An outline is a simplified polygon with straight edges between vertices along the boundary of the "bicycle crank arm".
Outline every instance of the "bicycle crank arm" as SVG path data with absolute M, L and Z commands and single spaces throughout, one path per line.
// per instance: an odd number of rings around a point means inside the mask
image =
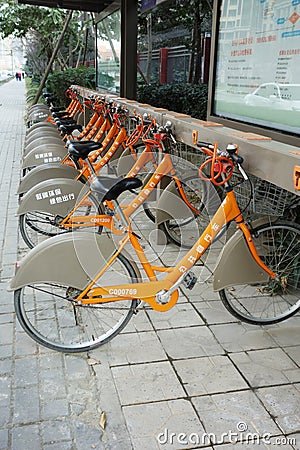
M 197 279 L 193 273 L 193 272 L 189 271 L 185 272 L 169 290 L 163 290 L 159 291 L 156 295 L 156 302 L 163 305 L 168 303 L 172 294 L 175 292 L 182 283 L 189 289 L 193 288 L 197 280 Z

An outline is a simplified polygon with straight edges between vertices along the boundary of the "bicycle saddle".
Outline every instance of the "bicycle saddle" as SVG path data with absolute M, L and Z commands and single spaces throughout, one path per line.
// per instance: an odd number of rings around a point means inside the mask
M 142 186 L 142 181 L 137 178 L 116 178 L 104 176 L 98 176 L 93 179 L 90 186 L 91 190 L 101 195 L 101 199 L 102 201 L 106 200 L 110 201 L 111 200 L 116 200 L 119 195 L 123 192 L 127 190 L 132 190 L 138 188 Z
M 69 117 L 61 118 L 54 117 L 54 121 L 55 121 L 57 125 L 66 124 L 74 124 L 77 122 L 74 119 Z
M 70 114 L 66 111 L 60 111 L 62 110 L 55 112 L 53 112 L 52 116 L 55 118 L 62 118 L 70 116 L 68 115 Z
M 60 113 L 64 112 L 66 115 L 66 113 L 63 109 L 63 107 L 50 107 L 50 111 L 53 113 Z
M 101 143 L 96 142 L 92 141 L 83 141 L 79 142 L 73 142 L 69 144 L 68 150 L 71 157 L 78 159 L 78 158 L 85 159 L 88 157 L 89 153 L 95 150 L 97 150 L 101 148 Z
M 74 123 L 76 124 L 63 124 L 59 126 L 59 130 L 65 133 L 67 133 L 69 134 L 76 130 L 82 131 L 82 126 L 78 124 Z

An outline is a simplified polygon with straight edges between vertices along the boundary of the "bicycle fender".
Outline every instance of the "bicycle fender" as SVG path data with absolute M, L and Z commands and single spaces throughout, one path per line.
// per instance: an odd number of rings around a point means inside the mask
M 89 191 L 89 187 L 78 181 L 71 179 L 61 178 L 57 178 L 40 182 L 39 184 L 31 188 L 22 198 L 17 211 L 17 215 L 21 215 L 31 211 L 31 212 L 36 211 L 46 212 L 64 217 L 69 213 L 80 199 Z
M 38 104 L 32 105 L 28 110 L 28 114 L 32 113 L 33 112 L 47 111 L 49 114 L 49 107 L 47 105 L 40 103 Z
M 35 167 L 43 164 L 62 161 L 67 154 L 67 149 L 62 145 L 53 144 L 51 145 L 44 145 L 32 150 L 24 156 L 22 164 L 22 169 L 30 167 Z
M 29 133 L 26 134 L 25 141 L 25 147 L 30 143 L 34 141 L 39 138 L 44 137 L 42 138 L 46 139 L 50 136 L 55 136 L 56 138 L 59 134 L 58 135 L 58 130 L 54 128 L 50 128 L 46 129 L 38 129 L 34 130 Z
M 33 122 L 31 121 L 37 122 L 41 122 L 46 120 L 49 116 L 49 110 L 40 108 L 30 112 L 27 116 L 27 120 Z
M 78 172 L 74 167 L 58 163 L 48 163 L 37 166 L 26 174 L 21 180 L 18 189 L 17 194 L 22 194 L 26 192 L 30 189 L 38 184 L 43 181 L 56 178 L 63 178 L 74 179 L 78 176 Z
M 113 162 L 114 162 L 114 165 L 117 165 L 117 163 L 120 157 L 124 150 L 122 144 L 120 144 L 113 155 L 111 157 L 109 161 L 109 164 Z
M 118 160 L 117 169 L 117 175 L 120 176 L 126 176 L 130 171 L 134 164 L 135 164 L 136 160 L 132 154 L 129 148 L 127 147 L 122 153 L 120 156 Z
M 107 236 L 89 232 L 73 232 L 52 237 L 43 242 L 30 251 L 18 265 L 15 275 L 11 281 L 9 290 L 15 290 L 29 284 L 37 282 L 62 283 L 81 290 L 85 288 L 95 277 L 104 266 L 116 249 L 114 241 Z M 140 273 L 135 263 L 131 261 L 135 268 L 140 279 Z M 128 258 L 127 252 L 122 252 Z
M 243 233 L 238 229 L 233 236 L 226 243 L 221 253 L 214 272 L 214 276 L 213 287 L 216 292 L 233 285 L 252 284 L 260 283 L 268 281 L 269 277 L 267 273 L 259 266 L 252 256 L 245 240 Z
M 160 197 L 157 205 L 156 216 L 157 223 L 158 225 L 168 220 L 173 219 L 179 219 L 192 218 L 193 214 L 190 209 L 182 199 L 177 189 L 174 180 L 165 188 Z
M 84 127 L 86 125 L 85 120 L 85 116 L 83 112 L 81 111 L 77 111 L 77 112 L 74 116 L 74 121 L 75 119 L 76 123 Z
M 38 137 L 32 141 L 25 145 L 23 152 L 24 157 L 26 155 L 33 150 L 38 149 L 40 146 L 45 145 L 50 146 L 57 145 L 63 147 L 64 147 L 64 143 L 63 143 L 61 138 L 59 135 L 55 136 L 45 136 L 45 135 L 42 137 Z
M 48 122 L 39 122 L 32 125 L 27 129 L 26 136 L 32 131 L 37 129 L 42 130 L 52 129 L 52 128 L 57 130 L 57 126 L 55 124 Z

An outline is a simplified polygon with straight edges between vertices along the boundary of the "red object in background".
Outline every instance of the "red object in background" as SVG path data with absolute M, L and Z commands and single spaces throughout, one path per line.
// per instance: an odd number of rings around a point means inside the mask
M 166 84 L 167 82 L 168 62 L 168 48 L 161 48 L 160 51 L 159 71 L 159 80 L 160 84 Z
M 201 82 L 204 83 L 208 84 L 209 78 L 210 59 L 211 43 L 211 37 L 209 36 L 205 36 L 202 43 L 203 47 L 202 46 L 203 60 L 203 64 L 202 77 Z

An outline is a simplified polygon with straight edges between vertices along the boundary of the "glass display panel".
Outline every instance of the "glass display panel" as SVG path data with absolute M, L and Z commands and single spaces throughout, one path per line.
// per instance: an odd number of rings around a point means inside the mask
M 97 87 L 112 93 L 120 93 L 120 60 L 121 40 L 120 25 L 121 23 L 120 10 L 118 10 L 97 24 Z
M 213 105 L 213 115 L 225 118 L 295 134 L 300 134 L 300 0 L 222 0 L 218 34 L 217 39 L 217 52 L 215 86 Z

